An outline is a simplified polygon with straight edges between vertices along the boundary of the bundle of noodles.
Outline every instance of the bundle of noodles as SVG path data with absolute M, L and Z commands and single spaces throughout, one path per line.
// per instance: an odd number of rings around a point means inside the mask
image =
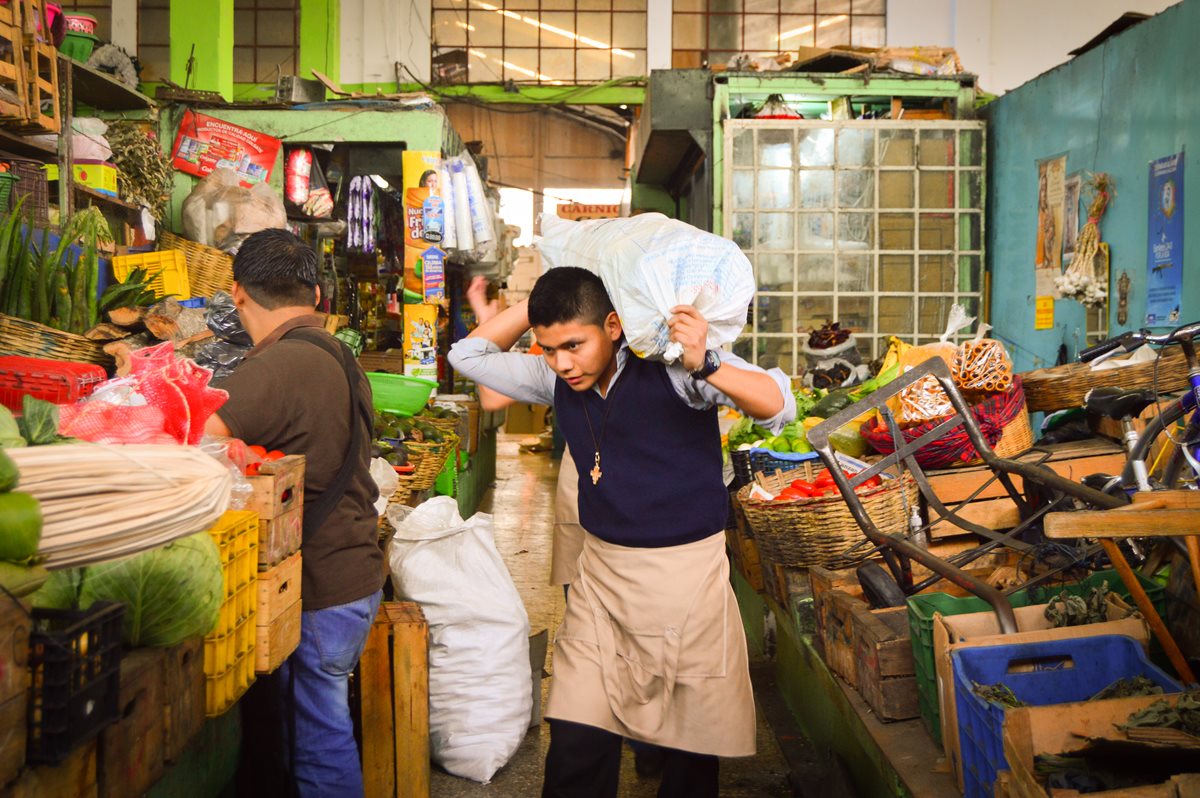
M 951 365 L 953 381 L 965 392 L 998 393 L 1006 391 L 1011 387 L 1013 380 L 1012 363 L 1005 348 L 1001 342 L 993 339 L 980 339 L 965 342 L 956 349 Z
M 19 468 L 21 490 L 34 496 L 40 503 L 44 521 L 39 553 L 49 570 L 92 564 L 144 551 L 209 528 L 228 507 L 233 476 L 225 466 L 196 447 L 170 445 L 99 445 L 85 443 L 10 449 L 5 450 Z

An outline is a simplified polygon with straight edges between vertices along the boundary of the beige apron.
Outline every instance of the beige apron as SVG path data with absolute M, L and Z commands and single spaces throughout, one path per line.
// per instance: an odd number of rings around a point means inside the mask
M 574 580 L 577 572 L 577 562 L 583 547 L 584 529 L 579 523 L 578 500 L 578 478 L 575 464 L 568 448 L 563 455 L 560 466 L 555 503 L 555 517 L 552 542 L 551 585 L 568 585 Z
M 750 756 L 755 753 L 755 708 L 748 668 L 747 648 L 737 603 L 731 588 L 723 532 L 690 544 L 663 548 L 630 548 L 607 543 L 585 532 L 578 574 L 572 585 L 565 618 L 557 634 L 552 685 L 545 716 L 603 728 L 622 736 L 691 752 L 727 757 Z

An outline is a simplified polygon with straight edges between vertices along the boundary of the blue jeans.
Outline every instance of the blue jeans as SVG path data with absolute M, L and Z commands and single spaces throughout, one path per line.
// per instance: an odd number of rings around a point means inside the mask
M 284 694 L 285 718 L 294 724 L 295 736 L 293 774 L 300 795 L 306 798 L 361 798 L 363 791 L 362 771 L 348 703 L 348 681 L 363 651 L 382 598 L 382 590 L 350 603 L 302 613 L 301 641 L 297 649 L 280 668 L 278 683 Z

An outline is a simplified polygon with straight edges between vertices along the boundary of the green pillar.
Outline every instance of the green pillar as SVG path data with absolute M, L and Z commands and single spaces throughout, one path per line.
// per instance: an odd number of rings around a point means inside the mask
M 320 71 L 336 83 L 340 82 L 340 0 L 300 0 L 300 46 L 298 76 L 307 79 L 313 79 L 312 70 Z
M 233 98 L 234 0 L 170 0 L 170 77 L 173 82 L 189 88 L 218 92 L 227 99 Z M 188 77 L 188 62 L 194 58 L 190 81 Z

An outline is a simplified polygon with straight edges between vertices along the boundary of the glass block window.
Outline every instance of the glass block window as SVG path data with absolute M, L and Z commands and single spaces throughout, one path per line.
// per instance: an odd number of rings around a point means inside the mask
M 234 82 L 239 83 L 275 83 L 279 75 L 296 75 L 299 59 L 299 33 L 300 13 L 299 0 L 234 0 Z
M 802 47 L 848 45 L 860 47 L 881 47 L 886 41 L 886 0 L 673 0 L 673 66 L 680 68 L 699 67 L 706 64 L 724 64 L 738 54 L 769 55 Z
M 432 72 L 435 82 L 494 82 L 507 81 L 558 84 L 583 84 L 646 74 L 646 0 L 434 0 L 432 16 Z
M 950 306 L 957 301 L 978 317 L 983 293 L 984 134 L 981 122 L 801 121 L 726 120 L 725 129 L 724 233 L 745 250 L 756 271 L 757 291 L 747 327 L 734 350 L 757 364 L 798 373 L 800 346 L 812 329 L 834 319 L 853 330 L 864 358 L 880 357 L 891 334 L 913 343 L 927 343 L 941 335 Z

